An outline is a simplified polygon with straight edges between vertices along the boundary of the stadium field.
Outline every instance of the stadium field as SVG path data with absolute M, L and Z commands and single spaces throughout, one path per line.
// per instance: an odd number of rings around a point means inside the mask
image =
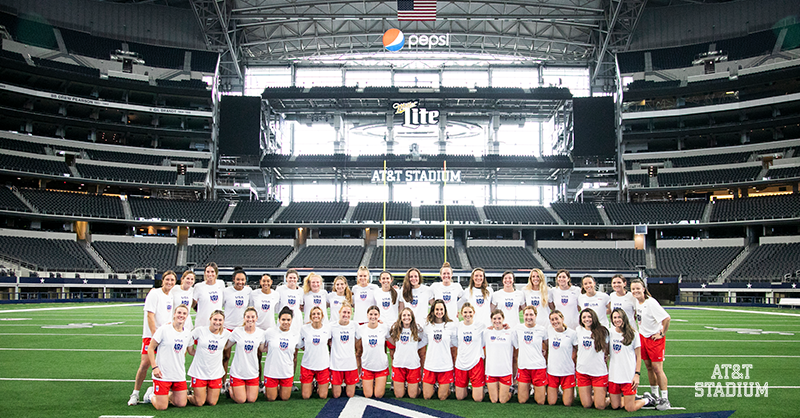
M 295 418 L 321 416 L 353 416 L 349 411 L 330 407 L 346 403 L 315 399 L 303 401 L 297 391 L 288 402 L 267 402 L 262 396 L 256 404 L 237 405 L 222 396 L 218 406 L 174 408 L 159 413 L 146 403 L 131 407 L 126 405 L 139 359 L 138 349 L 141 343 L 142 305 L 35 304 L 0 307 L 0 417 L 18 417 L 173 416 L 177 417 L 252 416 L 267 414 Z M 800 315 L 797 311 L 773 309 L 675 308 L 668 310 L 673 319 L 668 333 L 666 369 L 672 406 L 678 408 L 668 411 L 643 410 L 635 414 L 618 411 L 585 410 L 580 407 L 521 405 L 512 402 L 505 405 L 467 401 L 403 400 L 410 404 L 428 408 L 429 415 L 476 417 L 532 416 L 587 417 L 637 416 L 691 414 L 682 416 L 728 416 L 716 411 L 734 411 L 734 417 L 797 417 L 797 392 L 800 387 L 800 375 L 797 364 L 800 359 Z M 397 407 L 397 403 L 379 402 L 378 410 Z M 644 366 L 640 394 L 648 388 Z M 735 374 L 734 365 L 751 365 L 736 368 L 742 375 Z M 148 380 L 143 390 L 151 385 Z

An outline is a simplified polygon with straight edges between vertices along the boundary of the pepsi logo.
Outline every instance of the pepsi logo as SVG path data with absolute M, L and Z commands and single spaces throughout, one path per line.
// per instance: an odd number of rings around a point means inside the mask
M 402 31 L 398 29 L 392 28 L 385 32 L 382 39 L 384 48 L 391 52 L 395 52 L 400 50 L 403 48 L 405 41 L 405 37 Z

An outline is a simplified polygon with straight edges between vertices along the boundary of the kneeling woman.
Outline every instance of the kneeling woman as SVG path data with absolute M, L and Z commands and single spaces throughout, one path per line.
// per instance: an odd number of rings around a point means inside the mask
M 301 362 L 301 373 L 302 397 L 307 400 L 312 396 L 314 379 L 317 383 L 317 393 L 321 399 L 326 399 L 329 391 L 330 375 L 329 367 L 330 359 L 329 347 L 330 335 L 330 329 L 328 325 L 323 323 L 323 310 L 319 307 L 313 307 L 309 314 L 311 323 L 304 325 L 301 329 L 301 337 L 300 348 L 304 348 L 304 355 Z
M 187 403 L 187 391 L 185 365 L 185 354 L 188 346 L 191 341 L 191 330 L 185 329 L 184 324 L 189 314 L 188 307 L 184 305 L 180 305 L 174 309 L 172 322 L 163 325 L 157 329 L 152 338 L 148 350 L 148 357 L 152 366 L 153 386 L 149 389 L 144 398 L 145 402 L 150 401 L 157 410 L 166 410 L 169 404 L 179 407 L 184 407 Z M 157 346 L 164 345 L 164 349 L 157 351 Z
M 509 401 L 511 396 L 510 390 L 513 372 L 516 364 L 518 346 L 514 329 L 504 329 L 505 318 L 502 310 L 496 308 L 491 314 L 492 328 L 484 332 L 486 351 L 486 383 L 490 398 L 492 403 L 505 403 Z
M 395 347 L 393 358 L 392 377 L 395 397 L 399 399 L 406 395 L 406 384 L 409 398 L 416 398 L 419 394 L 419 384 L 421 380 L 421 359 L 424 359 L 427 342 L 427 338 L 422 328 L 416 322 L 413 311 L 409 308 L 404 308 L 400 313 L 397 322 L 390 328 L 390 341 Z
M 443 400 L 447 399 L 450 393 L 450 384 L 454 382 L 454 362 L 457 352 L 457 330 L 446 311 L 446 306 L 443 300 L 436 299 L 431 307 L 424 330 L 428 340 L 428 345 L 425 356 L 423 374 L 423 397 L 430 400 L 434 394 L 434 384 L 438 382 L 438 399 Z
M 205 404 L 216 405 L 218 401 L 222 384 L 222 377 L 226 374 L 222 365 L 223 352 L 231 332 L 224 328 L 224 313 L 218 309 L 211 314 L 209 327 L 199 326 L 192 331 L 193 344 L 187 350 L 194 358 L 189 370 L 193 392 L 187 399 L 196 406 L 201 406 Z
M 609 334 L 607 329 L 600 323 L 596 313 L 592 308 L 585 308 L 580 314 L 580 321 L 581 325 L 576 332 L 578 340 L 578 351 L 576 367 L 577 383 L 581 402 L 584 408 L 590 408 L 594 403 L 594 407 L 601 410 L 606 408 L 606 395 L 608 384 L 608 369 L 606 363 L 608 352 Z
M 264 349 L 266 353 L 265 390 L 267 400 L 272 401 L 276 400 L 280 394 L 280 400 L 288 400 L 291 394 L 294 379 L 295 361 L 300 335 L 291 331 L 293 318 L 293 310 L 287 306 L 279 312 L 279 328 L 271 328 L 266 331 Z
M 349 303 L 343 302 L 339 312 L 339 322 L 331 325 L 331 349 L 330 366 L 333 397 L 338 399 L 342 393 L 342 383 L 346 385 L 345 393 L 347 397 L 353 397 L 355 394 L 355 386 L 359 379 L 357 368 L 356 349 L 355 351 L 356 340 L 360 338 L 358 328 L 356 324 L 350 320 L 352 315 L 353 309 Z
M 460 310 L 464 321 L 457 325 L 457 355 L 455 363 L 455 377 L 456 397 L 459 401 L 468 397 L 468 384 L 472 383 L 472 397 L 474 401 L 481 402 L 484 397 L 485 374 L 484 351 L 484 332 L 486 325 L 480 322 L 474 322 L 475 310 L 469 302 L 465 302 Z
M 230 396 L 236 403 L 255 402 L 258 396 L 259 382 L 259 371 L 258 352 L 263 350 L 265 335 L 265 331 L 256 327 L 257 317 L 256 308 L 248 307 L 244 313 L 244 321 L 243 326 L 235 328 L 228 340 L 226 349 L 230 352 L 231 346 L 236 345 L 235 353 L 230 370 Z
M 524 323 L 515 328 L 519 348 L 517 377 L 518 389 L 518 403 L 526 403 L 530 396 L 530 389 L 533 385 L 535 402 L 541 405 L 545 404 L 547 383 L 546 362 L 543 352 L 547 349 L 547 342 L 548 336 L 546 327 L 537 324 L 538 313 L 537 308 L 532 305 L 527 305 L 523 311 Z
M 635 400 L 640 380 L 641 354 L 641 347 L 640 336 L 630 323 L 626 313 L 623 308 L 615 308 L 611 315 L 612 328 L 610 332 L 610 341 L 609 384 L 610 404 L 612 409 L 617 409 L 624 405 L 627 412 L 634 412 L 645 406 L 651 406 L 655 404 L 655 400 L 650 393 L 645 392 L 644 399 Z
M 364 397 L 369 398 L 373 396 L 377 398 L 382 398 L 385 392 L 387 378 L 389 374 L 388 365 L 388 358 L 386 354 L 386 342 L 389 332 L 388 326 L 379 322 L 380 314 L 379 308 L 374 305 L 367 309 L 368 322 L 359 328 L 360 338 L 357 342 L 357 352 L 360 359 L 362 373 L 361 377 Z
M 552 310 L 549 317 L 551 326 L 548 330 L 547 370 L 548 380 L 547 398 L 550 405 L 555 405 L 558 397 L 558 388 L 561 387 L 563 391 L 562 399 L 565 406 L 571 406 L 575 396 L 574 389 L 576 385 L 575 373 L 577 336 L 575 330 L 566 328 L 563 314 L 557 310 Z

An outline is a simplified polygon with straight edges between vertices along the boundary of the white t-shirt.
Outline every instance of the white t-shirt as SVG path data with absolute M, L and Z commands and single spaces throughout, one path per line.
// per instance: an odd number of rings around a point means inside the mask
M 511 329 L 505 330 L 488 329 L 484 331 L 484 336 L 486 348 L 486 353 L 485 372 L 487 376 L 492 376 L 499 377 L 511 375 L 513 372 L 512 364 L 514 349 L 518 347 L 518 343 L 516 337 L 516 333 Z
M 594 341 L 591 332 L 580 326 L 576 331 L 578 342 L 577 348 L 578 352 L 577 357 L 576 371 L 583 374 L 597 377 L 608 375 L 608 370 L 605 358 L 605 353 L 602 349 L 600 352 L 596 352 Z M 608 336 L 605 341 L 608 343 Z
M 191 332 L 188 328 L 184 327 L 182 331 L 176 331 L 171 323 L 167 323 L 158 328 L 151 339 L 158 344 L 158 349 L 156 353 L 156 364 L 162 372 L 162 378 L 156 380 L 168 382 L 173 382 L 186 381 L 185 356 L 188 345 L 192 342 L 191 337 Z
M 432 293 L 433 299 L 442 299 L 445 303 L 446 311 L 450 319 L 454 321 L 458 321 L 458 300 L 463 290 L 460 284 L 453 282 L 448 286 L 446 286 L 441 282 L 438 282 L 431 284 L 430 289 Z
M 623 335 L 617 332 L 615 328 L 610 331 L 610 350 L 609 373 L 609 382 L 620 384 L 631 383 L 635 375 L 636 365 L 636 356 L 635 349 L 641 347 L 640 336 L 637 332 L 629 346 L 622 345 Z
M 338 323 L 339 319 L 339 311 L 341 307 L 343 301 L 345 301 L 345 295 L 338 295 L 334 292 L 329 292 L 328 297 L 328 302 L 330 306 L 330 323 Z
M 419 355 L 419 350 L 427 345 L 427 336 L 424 331 L 420 328 L 418 332 L 419 341 L 414 341 L 410 328 L 403 328 L 397 341 L 394 341 L 395 349 L 392 366 L 397 368 L 416 369 L 421 367 Z
M 144 309 L 143 339 L 152 337 L 151 329 L 148 324 L 147 313 L 151 312 L 155 314 L 155 324 L 156 330 L 172 320 L 173 298 L 169 295 L 164 293 L 162 288 L 154 288 L 149 291 L 145 301 Z
M 549 320 L 550 309 L 547 300 L 543 300 L 540 290 L 525 290 L 523 293 L 525 301 L 525 306 L 530 305 L 535 307 L 537 312 L 536 320 L 536 324 L 545 327 L 545 328 L 550 325 Z
M 412 290 L 412 299 L 410 302 L 403 299 L 404 306 L 409 308 L 413 311 L 416 322 L 421 324 L 426 322 L 426 319 L 430 309 L 430 301 L 432 298 L 432 294 L 427 286 L 421 285 L 417 288 Z M 399 295 L 402 300 L 403 295 L 402 288 Z
M 496 308 L 502 310 L 504 314 L 505 322 L 512 328 L 520 324 L 520 308 L 524 303 L 524 298 L 522 292 L 519 291 L 507 292 L 501 289 L 493 293 L 492 300 L 492 304 L 496 306 Z
M 518 356 L 518 369 L 534 370 L 546 368 L 546 361 L 543 355 L 543 342 L 548 340 L 547 328 L 538 324 L 532 328 L 528 328 L 524 323 L 514 328 L 516 333 L 519 351 Z
M 310 312 L 314 307 L 319 307 L 322 309 L 323 317 L 322 323 L 327 323 L 328 319 L 327 306 L 327 293 L 323 290 L 318 291 L 320 292 L 314 293 L 310 291 L 304 294 L 303 303 L 303 307 L 305 322 L 310 323 L 311 319 Z
M 225 288 L 225 283 L 221 280 L 216 280 L 215 284 L 211 286 L 204 282 L 198 283 L 194 286 L 193 300 L 197 302 L 195 322 L 195 327 L 206 327 L 210 325 L 210 315 L 216 310 L 223 310 L 223 292 Z
M 572 359 L 572 354 L 577 344 L 577 335 L 574 329 L 568 328 L 561 332 L 557 332 L 552 327 L 548 329 L 548 351 L 547 374 L 554 376 L 567 376 L 575 374 L 575 364 Z
M 354 309 L 353 320 L 358 323 L 364 323 L 368 321 L 367 310 L 370 306 L 375 305 L 374 291 L 379 289 L 375 284 L 369 283 L 366 287 L 362 287 L 357 284 L 352 287 Z
M 428 324 L 424 327 L 424 331 L 427 337 L 428 343 L 425 360 L 424 369 L 433 372 L 441 372 L 450 371 L 454 369 L 451 347 L 457 347 L 458 343 L 457 338 L 457 323 L 453 322 L 448 323 Z
M 485 357 L 483 348 L 485 347 L 484 334 L 487 326 L 479 322 L 474 322 L 470 325 L 467 325 L 460 321 L 457 325 L 457 355 L 455 364 L 455 368 L 462 370 L 471 370 L 481 359 Z
M 602 292 L 596 292 L 594 296 L 590 297 L 586 294 L 581 294 L 578 298 L 578 305 L 581 310 L 588 308 L 592 309 L 596 314 L 601 323 L 604 327 L 608 327 L 609 323 L 607 315 L 607 309 L 610 299 L 608 295 Z
M 651 297 L 646 299 L 643 303 L 636 305 L 637 321 L 639 325 L 639 333 L 648 338 L 660 332 L 663 328 L 662 321 L 670 316 L 658 302 L 658 301 Z
M 277 327 L 273 327 L 265 332 L 265 343 L 267 347 L 267 355 L 264 365 L 264 376 L 274 379 L 286 379 L 294 376 L 294 354 L 299 342 L 300 338 L 299 334 L 288 331 L 284 332 Z
M 301 366 L 308 370 L 316 371 L 328 369 L 330 361 L 330 355 L 328 346 L 331 336 L 329 324 L 325 324 L 319 329 L 314 329 L 310 323 L 304 325 L 301 329 L 301 336 L 299 348 L 304 349 L 304 354 L 301 362 Z
M 223 293 L 225 317 L 224 325 L 228 330 L 243 325 L 244 313 L 249 304 L 252 291 L 251 287 L 245 286 L 239 292 L 233 287 L 227 287 Z
M 244 327 L 238 327 L 233 330 L 228 340 L 228 344 L 234 344 L 236 345 L 230 370 L 230 376 L 244 380 L 259 378 L 259 368 L 258 355 L 259 346 L 265 341 L 265 331 L 258 328 L 251 334 L 247 334 Z
M 612 311 L 617 308 L 621 308 L 625 313 L 628 319 L 629 324 L 638 330 L 638 325 L 636 319 L 636 306 L 638 303 L 631 293 L 627 291 L 624 296 L 618 296 L 615 291 L 609 295 L 610 301 L 610 307 Z
M 580 294 L 580 288 L 573 286 L 566 290 L 562 290 L 558 287 L 550 288 L 548 295 L 548 302 L 554 303 L 555 310 L 559 310 L 564 316 L 564 323 L 566 328 L 575 329 L 579 326 L 578 297 Z
M 330 329 L 331 335 L 331 344 L 330 369 L 334 371 L 351 371 L 357 369 L 357 365 L 355 353 L 355 343 L 360 337 L 358 326 L 354 321 L 350 321 L 345 327 L 338 323 L 332 324 Z
M 285 285 L 281 285 L 276 290 L 280 296 L 279 304 L 276 310 L 279 314 L 283 307 L 288 306 L 293 312 L 293 317 L 291 327 L 291 331 L 294 332 L 299 333 L 301 326 L 302 328 L 303 320 L 301 306 L 303 302 L 304 291 L 300 286 L 295 289 L 290 289 Z
M 198 327 L 193 330 L 191 336 L 196 342 L 196 352 L 188 373 L 191 377 L 203 380 L 212 380 L 224 377 L 225 371 L 222 365 L 223 353 L 231 332 L 223 328 L 221 335 L 215 334 L 210 331 L 208 327 Z
M 402 296 L 399 292 L 393 304 L 392 301 L 391 291 L 385 292 L 381 289 L 377 289 L 373 293 L 376 305 L 380 310 L 380 320 L 389 327 L 397 321 L 399 312 L 399 306 Z
M 258 316 L 256 326 L 262 330 L 266 330 L 275 326 L 275 319 L 276 309 L 279 303 L 280 297 L 276 290 L 268 294 L 264 294 L 260 289 L 253 291 L 250 295 L 250 300 L 249 304 L 256 309 Z
M 379 372 L 388 369 L 388 359 L 385 347 L 385 343 L 389 336 L 389 326 L 379 323 L 375 329 L 370 329 L 367 323 L 359 327 L 359 333 L 362 345 L 361 365 L 363 369 L 374 372 Z
M 461 296 L 459 299 L 459 309 L 467 301 L 474 309 L 474 318 L 475 322 L 480 322 L 486 324 L 491 322 L 491 305 L 493 294 L 493 289 L 487 288 L 487 294 L 486 298 L 478 287 L 471 290 L 468 288 L 463 291 Z
M 193 286 L 187 290 L 180 289 L 180 286 L 174 286 L 170 292 L 173 299 L 173 308 L 182 305 L 180 304 L 186 305 L 189 310 L 190 314 L 191 314 L 192 299 L 194 290 Z M 185 327 L 189 329 L 193 329 L 193 325 L 191 315 L 187 315 L 185 323 Z

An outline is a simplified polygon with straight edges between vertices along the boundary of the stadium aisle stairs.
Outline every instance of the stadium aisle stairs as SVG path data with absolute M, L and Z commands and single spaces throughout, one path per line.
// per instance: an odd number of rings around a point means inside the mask
M 525 247 L 544 268 L 545 269 L 549 270 L 553 269 L 552 267 L 546 259 L 536 250 L 531 246 L 527 246 Z
M 221 223 L 228 223 L 237 205 L 237 202 L 232 202 L 228 207 L 225 213 L 222 218 Z
M 132 212 L 129 201 L 128 199 L 125 199 L 121 201 L 126 221 L 127 220 L 132 220 L 133 218 Z
M 360 262 L 359 266 L 376 267 L 378 266 L 370 266 L 369 263 L 371 259 L 373 253 L 376 249 L 377 247 L 373 245 L 370 245 L 366 247 L 364 254 Z
M 613 224 L 607 214 L 604 207 L 602 206 L 598 206 L 597 209 L 604 223 L 604 225 L 611 225 Z
M 40 211 L 35 207 L 20 193 L 18 189 L 14 188 L 11 188 L 12 193 L 34 213 L 40 213 Z
M 456 252 L 460 261 L 463 270 L 464 269 L 470 271 L 472 270 L 465 248 L 463 245 L 457 243 L 455 247 Z M 481 212 L 481 219 L 486 219 Z
M 289 265 L 292 261 L 299 253 L 304 247 L 305 249 L 305 245 L 301 245 L 293 250 L 283 261 L 280 266 L 280 268 L 284 269 L 288 268 Z
M 743 248 L 743 250 L 731 261 L 729 265 L 725 267 L 715 280 L 714 283 L 724 283 L 725 281 L 730 275 L 747 257 L 750 253 L 758 247 L 758 243 L 751 243 L 751 244 Z
M 487 221 L 487 217 L 483 208 L 484 207 L 475 207 L 477 212 L 478 212 L 479 219 L 481 220 L 481 223 L 486 223 Z M 464 265 L 463 262 L 462 260 L 462 265 Z
M 713 209 L 714 205 L 710 202 L 708 202 L 705 207 L 704 210 L 701 220 L 702 223 L 706 223 L 710 222 Z
M 93 260 L 99 264 L 103 269 L 104 273 L 112 273 L 113 271 L 110 266 L 102 257 L 91 245 L 89 242 L 84 241 L 82 244 L 86 250 Z
M 564 225 L 564 222 L 562 218 L 554 211 L 552 207 L 548 206 L 547 205 L 546 209 L 551 216 L 556 220 L 559 225 Z
M 351 219 L 355 211 L 356 207 L 351 205 L 352 206 L 349 206 L 347 211 L 343 220 L 343 222 L 347 223 L 351 222 Z M 361 264 L 365 266 L 367 265 L 363 264 Z
M 269 222 L 274 222 L 274 221 L 288 206 L 280 206 L 272 215 L 269 220 Z

